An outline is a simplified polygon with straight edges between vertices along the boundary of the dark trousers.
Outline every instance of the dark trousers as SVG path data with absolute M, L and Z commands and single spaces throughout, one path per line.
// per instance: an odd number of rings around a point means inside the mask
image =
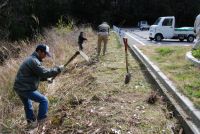
M 82 50 L 83 50 L 83 48 L 82 43 L 78 43 L 79 45 L 79 49 Z

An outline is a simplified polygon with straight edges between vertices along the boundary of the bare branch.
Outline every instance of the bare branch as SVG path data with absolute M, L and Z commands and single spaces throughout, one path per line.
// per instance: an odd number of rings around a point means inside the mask
M 6 0 L 1 6 L 0 4 L 0 9 L 7 5 L 9 1 L 10 0 Z

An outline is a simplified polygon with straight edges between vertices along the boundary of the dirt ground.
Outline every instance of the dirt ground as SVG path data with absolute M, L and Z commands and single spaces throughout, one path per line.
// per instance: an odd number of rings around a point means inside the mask
M 129 70 L 132 75 L 131 80 L 128 84 L 124 85 L 125 75 L 126 75 L 124 46 L 120 46 L 115 34 L 111 34 L 108 45 L 107 52 L 105 56 L 96 57 L 96 48 L 97 36 L 91 33 L 88 37 L 89 41 L 84 46 L 84 51 L 91 59 L 89 63 L 79 56 L 79 58 L 74 61 L 70 65 L 58 78 L 56 78 L 52 84 L 41 84 L 39 90 L 41 92 L 47 96 L 49 100 L 49 107 L 48 118 L 46 122 L 35 130 L 35 133 L 55 133 L 59 134 L 63 133 L 78 134 L 89 134 L 104 133 L 119 134 L 123 133 L 132 134 L 151 134 L 156 133 L 171 134 L 180 128 L 178 121 L 173 117 L 173 112 L 167 109 L 167 104 L 163 101 L 163 97 L 158 94 L 155 95 L 153 104 L 148 103 L 147 98 L 157 89 L 152 89 L 151 85 L 146 80 L 138 64 L 128 51 Z M 24 123 L 23 123 L 15 128 L 16 133 L 25 133 L 27 132 L 24 127 Z M 37 108 L 36 103 L 33 108 Z
M 124 46 L 120 46 L 114 35 L 112 35 L 109 41 L 106 56 L 100 56 L 98 60 L 95 56 L 95 49 L 89 51 L 94 54 L 89 56 L 92 58 L 90 63 L 81 62 L 68 74 L 61 76 L 64 81 L 61 87 L 62 90 L 55 91 L 54 97 L 50 98 L 51 112 L 48 122 L 39 131 L 47 132 L 66 133 L 113 133 L 117 134 L 124 133 L 132 133 L 136 134 L 145 133 L 172 133 L 173 130 L 177 128 L 177 120 L 173 117 L 172 112 L 167 110 L 166 105 L 163 101 L 161 96 L 157 95 L 157 101 L 153 104 L 148 104 L 146 101 L 150 94 L 154 91 L 149 83 L 148 84 L 135 59 L 131 57 L 129 52 L 129 66 L 132 77 L 130 83 L 126 85 L 124 83 L 126 73 L 125 66 L 125 59 Z

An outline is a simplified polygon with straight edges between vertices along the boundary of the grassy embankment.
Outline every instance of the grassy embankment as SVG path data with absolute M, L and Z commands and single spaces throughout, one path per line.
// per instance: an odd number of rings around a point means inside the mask
M 176 84 L 177 88 L 178 89 L 192 100 L 197 108 L 200 108 L 200 80 L 199 82 L 200 76 L 200 69 L 185 61 L 185 56 L 186 52 L 190 51 L 192 47 L 190 46 L 175 46 L 177 47 L 171 46 L 147 46 L 143 47 L 139 47 L 145 55 L 146 55 L 167 75 L 169 79 L 170 79 Z
M 97 38 L 96 34 L 92 32 L 91 28 L 85 28 L 89 42 L 84 44 L 84 52 L 89 55 L 91 59 L 90 63 L 88 63 L 79 55 L 67 68 L 65 72 L 57 77 L 52 84 L 42 83 L 40 84 L 39 91 L 49 98 L 49 105 L 48 120 L 43 126 L 38 129 L 37 133 L 92 133 L 147 133 L 171 133 L 172 130 L 177 128 L 177 121 L 173 116 L 172 112 L 168 110 L 166 105 L 161 96 L 157 96 L 157 100 L 155 104 L 151 105 L 145 101 L 149 95 L 153 90 L 150 84 L 146 80 L 137 63 L 129 54 L 130 71 L 132 74 L 132 79 L 128 85 L 124 85 L 124 80 L 126 73 L 125 66 L 124 47 L 119 45 L 119 43 L 114 34 L 111 34 L 109 42 L 106 56 L 101 56 L 99 60 L 95 59 L 96 51 L 96 46 Z M 1 84 L 1 119 L 0 121 L 4 131 L 11 131 L 15 133 L 25 133 L 26 122 L 24 114 L 23 106 L 18 97 L 12 89 L 15 75 L 22 61 L 34 51 L 35 47 L 38 43 L 45 43 L 50 45 L 52 57 L 46 59 L 43 65 L 50 68 L 62 64 L 78 49 L 76 43 L 79 32 L 79 30 L 70 31 L 68 28 L 66 30 L 54 28 L 46 31 L 46 36 L 41 38 L 35 43 L 24 44 L 22 51 L 18 58 L 7 60 L 1 68 L 0 80 Z M 37 109 L 38 104 L 34 103 L 34 109 Z

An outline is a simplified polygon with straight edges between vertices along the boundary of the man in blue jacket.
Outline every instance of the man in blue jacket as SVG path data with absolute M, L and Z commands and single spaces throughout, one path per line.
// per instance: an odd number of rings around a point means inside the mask
M 38 45 L 34 53 L 26 59 L 24 61 L 21 65 L 16 76 L 14 86 L 14 90 L 16 91 L 24 105 L 24 108 L 26 116 L 27 121 L 29 125 L 32 125 L 32 127 L 37 127 L 37 121 L 42 122 L 46 119 L 47 115 L 48 107 L 48 99 L 37 91 L 38 87 L 40 81 L 47 81 L 47 78 L 49 78 L 53 77 L 57 75 L 62 71 L 64 67 L 63 65 L 55 68 L 49 69 L 44 67 L 41 63 L 46 56 L 46 55 L 50 57 L 49 51 L 49 47 L 48 46 L 44 44 L 39 44 L 41 45 Z M 36 118 L 34 114 L 31 100 L 40 103 L 39 105 L 39 109 L 37 119 Z

